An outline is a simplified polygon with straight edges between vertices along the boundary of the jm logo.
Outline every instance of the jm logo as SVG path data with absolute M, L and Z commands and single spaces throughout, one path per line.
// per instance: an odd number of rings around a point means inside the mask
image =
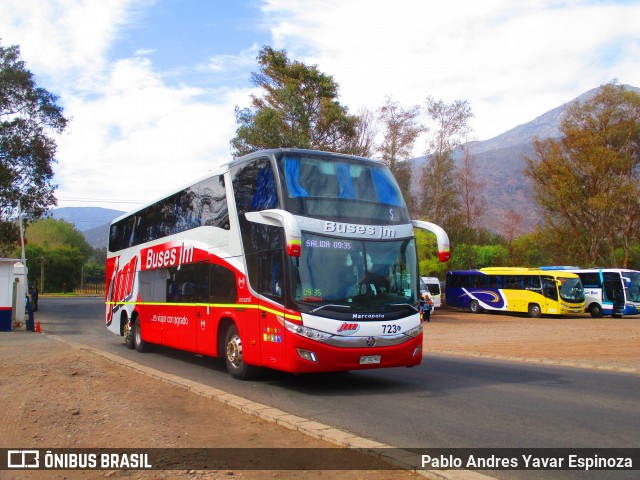
M 8 450 L 7 465 L 8 468 L 39 468 L 39 450 Z

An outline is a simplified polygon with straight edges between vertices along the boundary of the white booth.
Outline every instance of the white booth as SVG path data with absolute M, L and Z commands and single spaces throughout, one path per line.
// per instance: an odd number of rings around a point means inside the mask
M 27 291 L 27 269 L 21 259 L 0 258 L 0 331 L 10 331 L 13 322 L 25 323 L 25 307 Z

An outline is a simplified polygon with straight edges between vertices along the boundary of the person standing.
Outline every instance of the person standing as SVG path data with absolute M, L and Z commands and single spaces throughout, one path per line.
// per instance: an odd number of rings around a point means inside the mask
M 31 300 L 33 309 L 34 312 L 39 310 L 38 309 L 38 300 L 39 292 L 37 286 L 34 286 L 32 290 L 31 296 Z
M 434 303 L 429 291 L 427 290 L 421 295 L 420 302 L 420 307 L 422 318 L 422 320 L 426 322 L 430 322 L 430 318 L 431 312 L 434 307 Z

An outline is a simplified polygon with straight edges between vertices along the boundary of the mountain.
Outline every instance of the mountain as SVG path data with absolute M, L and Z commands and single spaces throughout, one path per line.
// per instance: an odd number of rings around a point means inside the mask
M 526 156 L 533 156 L 532 139 L 536 137 L 543 139 L 560 137 L 561 133 L 559 127 L 568 106 L 574 102 L 583 102 L 595 95 L 600 87 L 587 91 L 575 99 L 549 111 L 529 122 L 518 126 L 488 140 L 469 142 L 469 151 L 474 158 L 477 180 L 484 184 L 483 193 L 487 203 L 484 215 L 481 222 L 482 226 L 498 233 L 502 231 L 503 215 L 511 209 L 522 215 L 523 221 L 519 234 L 531 232 L 540 221 L 540 215 L 537 204 L 532 200 L 532 186 L 529 179 L 524 174 Z M 424 156 L 408 160 L 413 163 L 414 171 L 420 171 L 426 160 Z M 460 166 L 462 159 L 462 148 L 453 153 L 455 161 Z M 419 176 L 415 176 L 412 189 L 415 195 L 419 188 Z M 640 93 L 640 88 L 624 85 L 628 89 Z
M 83 232 L 86 241 L 94 248 L 101 249 L 105 249 L 108 243 L 110 222 L 100 226 Z
M 117 210 L 95 207 L 65 207 L 51 210 L 52 217 L 57 220 L 61 219 L 73 224 L 76 228 L 82 232 L 96 228 L 105 224 L 109 224 L 112 220 L 125 213 L 125 212 Z
M 117 210 L 95 207 L 66 207 L 62 208 L 54 209 L 50 212 L 55 220 L 61 219 L 73 224 L 79 230 L 83 233 L 87 242 L 94 248 L 106 248 L 108 239 L 110 222 L 121 215 L 126 212 Z

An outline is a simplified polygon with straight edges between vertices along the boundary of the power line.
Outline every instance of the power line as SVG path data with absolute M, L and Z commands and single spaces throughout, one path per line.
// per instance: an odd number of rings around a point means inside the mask
M 103 199 L 81 198 L 59 197 L 56 199 L 61 201 L 78 202 L 103 203 L 112 203 L 135 204 L 143 204 L 148 203 L 143 201 L 135 200 L 125 200 Z

